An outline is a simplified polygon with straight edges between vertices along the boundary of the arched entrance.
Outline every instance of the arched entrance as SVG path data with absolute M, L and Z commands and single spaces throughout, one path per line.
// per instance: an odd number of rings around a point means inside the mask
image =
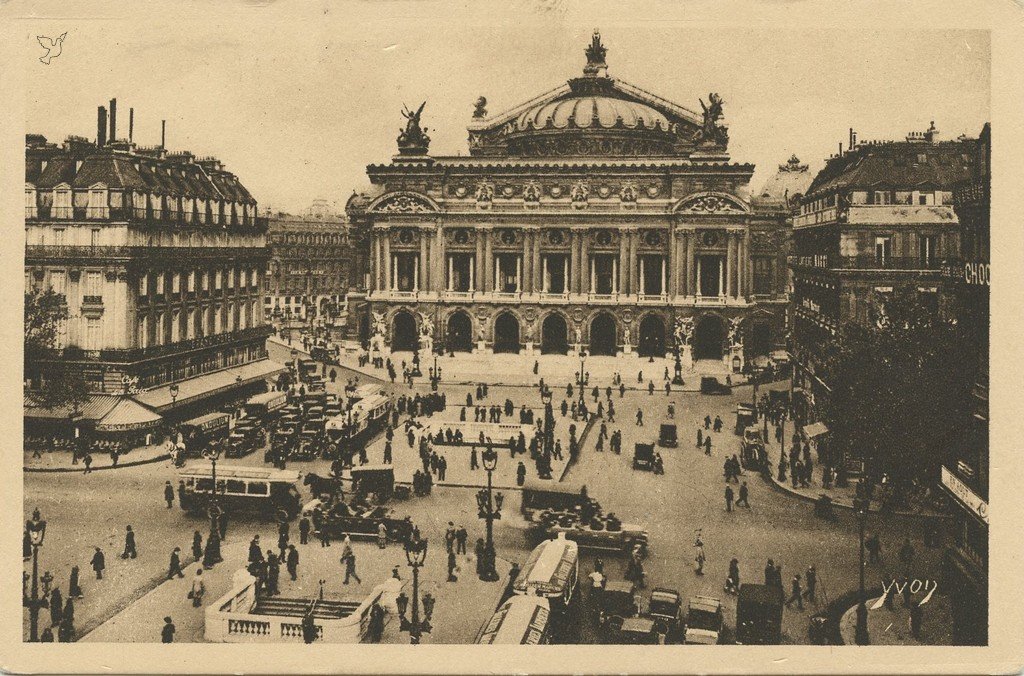
M 566 321 L 561 314 L 555 312 L 548 315 L 544 320 L 542 324 L 541 349 L 542 354 L 567 354 L 569 349 L 568 342 L 568 329 Z
M 616 330 L 616 324 L 614 318 L 607 314 L 602 313 L 595 316 L 591 323 L 590 330 L 590 354 L 595 355 L 615 356 L 617 351 Z
M 666 351 L 665 326 L 661 318 L 654 314 L 647 314 L 640 323 L 639 331 L 638 354 L 642 357 L 663 357 Z
M 519 323 L 515 316 L 507 312 L 498 316 L 495 321 L 494 328 L 494 342 L 493 351 L 496 353 L 519 353 L 520 349 L 520 328 Z
M 754 324 L 751 328 L 744 346 L 745 355 L 747 359 L 763 356 L 769 356 L 771 349 L 771 326 L 766 322 L 762 321 Z
M 472 323 L 470 317 L 465 312 L 459 311 L 454 313 L 449 317 L 447 325 L 447 347 L 450 352 L 468 352 L 472 350 Z
M 720 360 L 723 356 L 723 347 L 726 337 L 724 321 L 716 315 L 708 314 L 701 318 L 694 329 L 693 346 L 693 356 L 695 360 L 705 359 Z
M 400 311 L 394 315 L 393 321 L 391 351 L 414 351 L 418 346 L 418 338 L 415 318 L 408 312 L 404 311 Z

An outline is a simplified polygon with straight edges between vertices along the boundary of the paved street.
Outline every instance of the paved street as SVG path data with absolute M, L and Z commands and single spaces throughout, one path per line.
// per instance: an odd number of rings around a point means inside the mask
M 804 610 L 786 610 L 783 629 L 789 642 L 806 642 L 809 613 L 857 586 L 856 525 L 851 513 L 842 511 L 834 523 L 814 518 L 811 505 L 766 483 L 759 475 L 747 475 L 751 508 L 725 511 L 722 462 L 739 450 L 739 438 L 732 433 L 736 402 L 750 400 L 750 386 L 737 386 L 731 396 L 706 396 L 691 392 L 664 394 L 659 380 L 653 397 L 640 389 L 614 395 L 618 421 L 608 427 L 623 432 L 623 454 L 595 451 L 596 433 L 589 435 L 578 463 L 570 468 L 564 480 L 574 485 L 586 485 L 591 496 L 624 521 L 642 523 L 650 532 L 651 553 L 646 563 L 649 586 L 676 588 L 685 598 L 701 593 L 724 599 L 727 626 L 734 623 L 735 601 L 722 591 L 730 558 L 738 558 L 742 580 L 761 582 L 768 557 L 782 563 L 786 589 L 793 574 L 815 564 L 819 580 L 817 600 Z M 81 565 L 85 597 L 76 607 L 76 626 L 81 632 L 112 616 L 155 586 L 165 576 L 170 549 L 179 545 L 187 555 L 193 529 L 205 530 L 206 524 L 162 503 L 163 481 L 176 479 L 174 468 L 163 462 L 90 474 L 26 474 L 25 516 L 37 505 L 49 523 L 39 569 L 51 571 L 65 592 L 70 565 Z M 392 504 L 398 516 L 408 514 L 432 543 L 441 543 L 448 520 L 468 527 L 471 543 L 483 535 L 483 523 L 476 517 L 474 489 L 437 486 L 431 496 Z M 884 564 L 868 567 L 868 585 L 877 586 L 888 575 L 903 536 L 910 533 L 917 553 L 914 574 L 936 576 L 939 549 L 926 549 L 916 534 L 921 532 L 918 517 L 871 516 L 867 530 L 881 534 Z M 655 440 L 669 402 L 675 402 L 680 448 L 662 450 L 666 472 L 663 477 L 631 469 L 633 443 Z M 519 492 L 508 489 L 502 520 L 495 523 L 498 557 L 511 562 L 523 562 L 529 552 L 519 511 Z M 472 612 L 454 613 L 443 621 L 450 624 L 433 638 L 471 643 L 487 610 L 473 605 Z M 539 406 L 536 389 L 493 384 L 487 401 Z M 693 447 L 697 426 L 704 415 L 721 416 L 725 429 L 714 435 L 711 457 Z M 230 548 L 260 532 L 273 539 L 272 526 L 239 517 L 232 520 L 227 542 Z M 310 581 L 322 574 L 337 574 L 337 563 L 325 558 L 323 572 L 313 556 L 295 593 L 309 593 Z M 124 526 L 130 523 L 136 526 L 140 554 L 137 560 L 121 561 Z M 695 575 L 693 541 L 700 528 L 708 557 L 704 577 Z M 106 554 L 108 568 L 103 581 L 94 580 L 88 562 L 97 544 Z M 441 383 L 450 403 L 464 401 L 468 386 Z M 141 620 L 130 625 L 140 640 L 153 640 L 154 628 Z M 609 576 L 620 579 L 625 562 L 604 556 Z M 324 461 L 289 465 L 302 472 L 327 472 Z M 415 454 L 401 441 L 394 450 L 399 467 Z M 468 469 L 458 482 L 483 484 L 483 472 L 468 476 Z M 437 596 L 460 593 L 460 586 L 439 585 Z M 583 576 L 591 571 L 594 557 L 588 553 L 580 564 Z M 563 394 L 565 382 L 554 381 L 556 410 Z M 271 347 L 271 358 L 286 362 L 283 348 Z M 505 380 L 506 369 L 495 366 L 492 381 Z M 254 453 L 242 462 L 261 465 L 262 453 Z M 499 457 L 499 477 L 510 463 L 503 452 Z M 198 630 L 187 630 L 179 639 L 198 640 Z M 377 461 L 382 439 L 371 448 L 371 461 Z M 644 410 L 644 426 L 635 425 L 636 410 Z M 155 604 L 148 613 L 159 619 L 165 612 Z M 635 382 L 636 372 L 623 369 L 623 378 Z M 532 373 L 510 374 L 526 384 Z M 339 391 L 348 374 L 344 373 L 332 387 Z M 443 417 L 457 420 L 457 408 L 453 407 Z M 472 565 L 467 561 L 462 575 L 472 575 Z M 416 390 L 427 391 L 426 383 L 417 383 Z M 556 411 L 560 429 L 566 425 Z M 459 598 L 462 605 L 478 602 Z

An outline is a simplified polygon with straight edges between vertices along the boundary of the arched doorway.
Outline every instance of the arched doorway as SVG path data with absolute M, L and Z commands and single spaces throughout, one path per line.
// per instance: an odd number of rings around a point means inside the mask
M 498 316 L 495 321 L 494 328 L 494 342 L 493 351 L 496 353 L 519 353 L 520 349 L 520 328 L 519 323 L 515 316 L 507 312 Z
M 723 356 L 723 347 L 726 336 L 723 319 L 715 315 L 708 314 L 701 318 L 696 325 L 694 332 L 693 345 L 693 356 L 695 360 L 705 359 L 720 360 Z
M 449 317 L 447 325 L 447 347 L 450 352 L 468 352 L 472 350 L 472 323 L 470 317 L 464 311 L 459 311 L 454 313 Z
M 554 311 L 546 317 L 542 323 L 541 350 L 542 354 L 567 354 L 569 349 L 568 342 L 568 329 L 566 321 L 562 315 Z
M 617 351 L 616 330 L 616 324 L 614 318 L 605 313 L 600 313 L 593 318 L 590 327 L 590 354 L 595 355 L 615 356 Z
M 639 331 L 638 354 L 642 357 L 663 357 L 666 351 L 665 326 L 661 318 L 654 314 L 647 314 L 640 323 Z
M 418 346 L 418 338 L 415 318 L 408 312 L 404 311 L 400 311 L 393 316 L 392 337 L 391 351 L 414 351 Z
M 751 328 L 744 346 L 744 352 L 747 359 L 769 355 L 771 350 L 771 326 L 766 322 L 762 321 L 754 324 Z

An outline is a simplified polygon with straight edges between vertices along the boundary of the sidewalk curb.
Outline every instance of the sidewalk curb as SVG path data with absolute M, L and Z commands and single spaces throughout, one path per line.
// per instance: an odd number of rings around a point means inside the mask
M 95 471 L 112 470 L 130 467 L 140 466 L 170 460 L 170 455 L 165 453 L 149 459 L 131 462 L 121 463 L 117 465 L 94 466 L 90 469 L 90 473 Z M 46 468 L 23 467 L 25 472 L 48 473 L 58 473 L 62 472 L 69 473 L 73 472 L 84 473 L 84 467 Z
M 776 480 L 774 473 L 770 479 L 763 479 L 775 489 L 780 492 L 812 504 L 816 502 L 818 498 L 813 496 L 806 495 L 792 489 L 787 485 Z M 950 515 L 945 514 L 899 511 L 891 511 L 888 515 L 904 517 L 914 517 L 926 519 L 949 519 Z M 854 508 L 851 502 L 849 503 L 833 500 L 832 504 L 833 508 L 837 508 L 853 512 Z M 880 507 L 873 507 L 869 509 L 869 514 L 881 514 Z

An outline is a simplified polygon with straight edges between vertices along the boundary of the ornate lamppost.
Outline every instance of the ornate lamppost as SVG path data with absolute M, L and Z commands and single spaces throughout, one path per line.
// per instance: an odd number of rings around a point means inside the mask
M 409 538 L 404 545 L 404 549 L 407 561 L 413 572 L 413 591 L 411 621 L 402 620 L 400 631 L 409 631 L 411 644 L 415 645 L 419 643 L 423 632 L 429 633 L 431 628 L 428 620 L 420 621 L 419 614 L 418 569 L 424 565 L 428 549 L 428 539 L 417 539 Z
M 546 385 L 541 394 L 542 402 L 544 406 L 543 450 L 544 457 L 546 462 L 550 462 L 551 456 L 553 452 L 554 436 L 553 432 L 555 423 L 552 404 L 552 392 Z
M 210 526 L 211 534 L 218 532 L 218 521 L 221 511 L 218 498 L 216 470 L 216 465 L 221 453 L 220 447 L 216 445 L 211 445 L 202 451 L 203 456 L 211 461 L 212 473 L 212 502 L 208 508 L 208 512 L 210 519 Z
M 578 376 L 579 388 L 579 400 L 578 404 L 581 412 L 585 405 L 585 398 L 584 391 L 586 383 L 585 380 L 585 360 L 587 356 L 587 352 L 585 350 L 581 349 L 579 353 L 580 361 L 580 368 Z
M 492 582 L 498 580 L 499 576 L 496 570 L 496 555 L 493 538 L 493 520 L 501 518 L 501 509 L 503 502 L 503 496 L 500 492 L 492 495 L 492 475 L 497 465 L 498 453 L 492 448 L 486 448 L 481 455 L 482 464 L 487 473 L 487 487 L 477 493 L 478 509 L 478 517 L 486 520 L 486 537 L 483 560 L 480 567 L 479 580 Z
M 46 521 L 41 519 L 40 511 L 35 509 L 31 519 L 26 522 L 26 529 L 32 549 L 32 564 L 31 591 L 30 595 L 23 595 L 23 605 L 29 609 L 30 617 L 30 642 L 38 642 L 38 628 L 39 610 L 46 605 L 46 599 L 39 596 L 38 557 L 39 550 L 44 541 L 46 528 Z
M 856 618 L 855 641 L 858 645 L 868 645 L 870 641 L 868 632 L 865 581 L 865 563 L 864 558 L 865 542 L 865 529 L 870 503 L 866 496 L 865 486 L 863 481 L 857 485 L 857 496 L 854 500 L 854 508 L 856 512 L 859 524 L 859 591 L 858 604 L 856 610 Z
M 682 376 L 681 347 L 678 340 L 674 340 L 673 350 L 674 356 L 674 375 L 672 381 L 672 385 L 683 386 L 684 382 Z

